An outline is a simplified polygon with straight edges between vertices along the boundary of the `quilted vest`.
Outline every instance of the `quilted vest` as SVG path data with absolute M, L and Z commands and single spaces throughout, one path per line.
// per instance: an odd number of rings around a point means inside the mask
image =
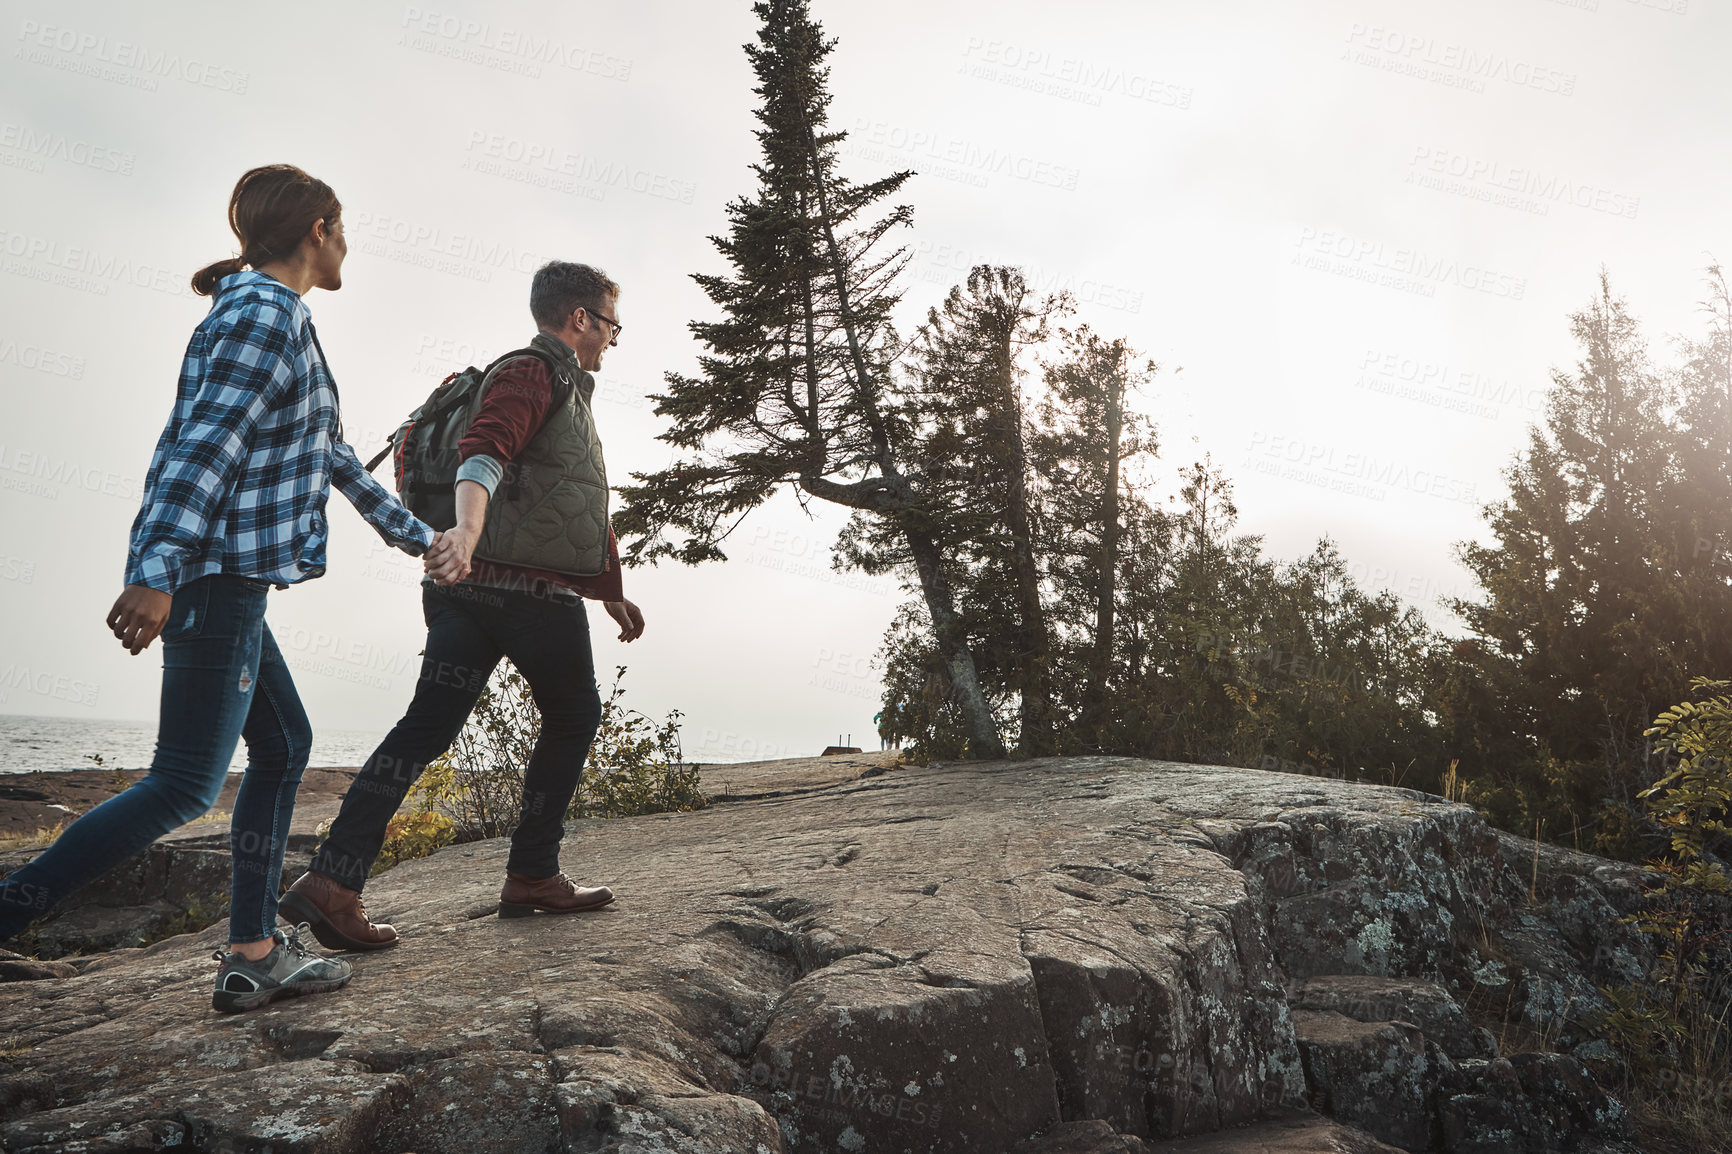
M 490 562 L 541 569 L 578 578 L 604 573 L 608 559 L 609 492 L 602 449 L 590 404 L 596 382 L 562 343 L 539 332 L 530 344 L 550 354 L 559 364 L 558 373 L 566 384 L 564 403 L 551 411 L 542 426 L 515 460 L 505 465 L 505 474 L 489 502 L 484 527 L 473 556 Z

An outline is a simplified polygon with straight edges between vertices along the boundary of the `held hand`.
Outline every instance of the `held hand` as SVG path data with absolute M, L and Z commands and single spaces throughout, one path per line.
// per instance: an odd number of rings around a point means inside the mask
M 434 564 L 446 558 L 451 547 L 447 540 L 447 532 L 435 530 L 432 543 L 421 556 L 425 570 L 431 572 Z
M 460 525 L 450 530 L 436 534 L 435 541 L 424 558 L 426 571 L 438 585 L 453 585 L 465 578 L 471 570 L 471 558 L 479 533 Z
M 148 647 L 164 628 L 170 614 L 172 599 L 170 594 L 139 585 L 128 585 L 113 605 L 106 622 L 116 638 L 135 656 Z
M 644 620 L 641 610 L 627 599 L 615 602 L 605 602 L 604 607 L 608 613 L 622 628 L 618 640 L 629 643 L 641 636 L 644 630 Z

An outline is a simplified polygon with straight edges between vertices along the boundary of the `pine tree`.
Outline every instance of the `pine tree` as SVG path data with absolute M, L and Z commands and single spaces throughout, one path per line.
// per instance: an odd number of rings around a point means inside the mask
M 1017 743 L 1023 756 L 1052 753 L 1055 725 L 1052 708 L 1050 636 L 1037 540 L 1021 350 L 1046 338 L 1048 318 L 1069 306 L 1064 298 L 1033 299 L 1019 269 L 981 265 L 971 270 L 964 286 L 954 286 L 941 306 L 931 309 L 910 350 L 904 375 L 896 384 L 903 455 L 919 468 L 922 496 L 943 515 L 938 530 L 970 635 L 970 645 L 990 697 L 997 673 L 1008 679 L 1002 690 L 1015 696 Z M 844 535 L 840 554 L 844 561 L 877 573 L 911 565 L 905 536 L 872 518 L 857 514 Z
M 1262 752 L 1263 739 L 1254 724 L 1255 697 L 1250 666 L 1259 642 L 1258 615 L 1270 602 L 1274 568 L 1262 554 L 1261 536 L 1235 533 L 1238 513 L 1230 481 L 1208 456 L 1185 469 L 1173 521 L 1173 542 L 1168 574 L 1159 602 L 1134 605 L 1157 639 L 1156 658 L 1140 744 L 1154 756 L 1217 764 L 1248 764 Z
M 1157 443 L 1152 425 L 1127 406 L 1159 369 L 1152 361 L 1141 363 L 1123 339 L 1108 341 L 1084 326 L 1062 332 L 1058 359 L 1045 366 L 1046 397 L 1040 408 L 1040 428 L 1035 440 L 1036 472 L 1041 475 L 1046 569 L 1060 620 L 1092 609 L 1092 621 L 1072 625 L 1083 656 L 1076 674 L 1060 679 L 1081 688 L 1072 735 L 1084 747 L 1100 747 L 1109 711 L 1114 670 L 1121 568 L 1142 561 L 1158 563 L 1160 555 L 1123 550 L 1127 519 L 1141 514 L 1140 523 L 1161 517 L 1158 510 L 1144 508 L 1126 469 L 1157 454 Z
M 744 516 L 782 486 L 868 514 L 895 526 L 913 562 L 950 689 L 969 726 L 970 753 L 997 757 L 1004 751 L 951 593 L 940 543 L 944 509 L 924 495 L 897 453 L 903 433 L 886 393 L 899 342 L 889 320 L 907 251 L 884 244 L 892 229 L 910 222 L 910 207 L 879 208 L 912 174 L 906 171 L 857 185 L 837 172 L 837 147 L 847 134 L 827 128 L 828 70 L 823 61 L 834 48 L 801 0 L 766 0 L 753 6 L 763 25 L 746 52 L 759 82 L 757 194 L 729 203 L 730 234 L 712 241 L 732 266 L 731 276 L 701 275 L 695 278 L 725 318 L 690 326 L 707 348 L 697 376 L 670 373 L 655 411 L 673 422 L 661 439 L 694 455 L 622 489 L 625 505 L 618 522 L 634 563 L 672 556 L 688 563 L 725 558 L 720 544 Z
M 1359 589 L 1335 544 L 1324 536 L 1310 554 L 1275 570 L 1265 610 L 1259 616 L 1259 641 L 1252 664 L 1261 700 L 1265 750 L 1273 756 L 1348 778 L 1380 777 L 1393 784 L 1431 784 L 1441 769 L 1435 725 L 1424 715 L 1432 654 L 1443 639 L 1426 625 L 1423 615 L 1388 591 L 1371 594 Z
M 1684 363 L 1679 377 L 1678 464 L 1676 478 L 1664 497 L 1677 534 L 1673 547 L 1681 567 L 1676 594 L 1691 621 L 1704 675 L 1719 677 L 1732 661 L 1732 295 L 1718 264 L 1706 269 L 1707 297 L 1700 305 L 1709 322 L 1705 338 L 1683 342 Z
M 1571 331 L 1583 354 L 1573 372 L 1554 370 L 1543 428 L 1531 428 L 1527 448 L 1505 472 L 1511 495 L 1488 509 L 1496 545 L 1462 544 L 1457 553 L 1480 581 L 1484 601 L 1452 601 L 1481 644 L 1463 649 L 1505 693 L 1501 719 L 1490 727 L 1534 735 L 1540 760 L 1515 787 L 1528 796 L 1527 808 L 1562 808 L 1581 822 L 1605 801 L 1630 809 L 1636 792 L 1653 777 L 1642 732 L 1654 715 L 1685 692 L 1692 662 L 1689 617 L 1674 595 L 1683 566 L 1681 533 L 1667 496 L 1679 478 L 1671 384 L 1650 363 L 1635 319 L 1602 272 L 1597 298 L 1571 318 Z

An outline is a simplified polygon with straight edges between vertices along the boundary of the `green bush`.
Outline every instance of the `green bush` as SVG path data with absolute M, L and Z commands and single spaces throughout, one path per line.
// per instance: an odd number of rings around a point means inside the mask
M 697 768 L 683 763 L 679 734 L 681 711 L 671 711 L 659 726 L 641 712 L 625 708 L 620 702 L 625 667 L 619 665 L 610 695 L 603 702 L 602 719 L 590 750 L 582 784 L 569 809 L 567 817 L 603 816 L 614 817 L 664 812 L 686 812 L 707 807 L 709 801 L 701 791 Z
M 482 693 L 466 727 L 448 754 L 429 765 L 410 793 L 426 808 L 439 810 L 454 822 L 459 840 L 507 836 L 516 828 L 521 804 L 523 775 L 539 734 L 540 716 L 526 680 L 508 661 L 502 663 Z M 603 702 L 601 722 L 589 752 L 580 786 L 567 811 L 567 817 L 624 816 L 702 809 L 710 803 L 700 789 L 697 768 L 683 764 L 679 736 L 680 711 L 671 711 L 659 726 L 642 713 L 622 705 L 624 666 L 619 666 L 611 691 Z
M 1723 1150 L 1732 1117 L 1725 1088 L 1732 1085 L 1732 880 L 1714 848 L 1726 838 L 1732 806 L 1732 682 L 1695 677 L 1690 686 L 1701 699 L 1683 702 L 1662 713 L 1645 733 L 1672 768 L 1638 796 L 1648 802 L 1650 815 L 1670 834 L 1670 851 L 1648 864 L 1662 877 L 1641 914 L 1629 919 L 1655 943 L 1657 964 L 1644 982 L 1604 991 L 1614 1008 L 1596 1024 L 1601 1035 L 1618 1049 L 1626 1068 L 1625 1096 L 1639 1112 L 1688 1143 L 1691 1150 Z
M 527 682 L 508 660 L 502 661 L 482 691 L 466 725 L 449 751 L 427 767 L 414 788 L 431 804 L 453 819 L 463 840 L 508 836 L 515 830 L 521 808 L 523 771 L 532 755 L 541 721 Z
M 457 839 L 456 823 L 444 814 L 426 808 L 413 812 L 396 814 L 387 825 L 385 839 L 370 876 L 375 876 L 403 862 L 427 856 Z

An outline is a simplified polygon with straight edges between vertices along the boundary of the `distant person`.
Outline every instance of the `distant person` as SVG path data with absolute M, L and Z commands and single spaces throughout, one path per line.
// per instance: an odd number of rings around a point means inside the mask
M 623 597 L 617 544 L 608 522 L 608 488 L 600 442 L 590 404 L 604 351 L 618 342 L 618 285 L 588 265 L 554 261 L 537 270 L 528 306 L 539 331 L 526 348 L 495 361 L 481 380 L 479 406 L 465 428 L 452 428 L 455 452 L 441 445 L 428 455 L 455 459 L 455 480 L 438 485 L 437 499 L 454 502 L 455 524 L 442 537 L 447 550 L 429 558 L 422 599 L 428 631 L 421 674 L 409 710 L 362 767 L 310 869 L 282 897 L 284 916 L 308 923 L 321 943 L 332 949 L 382 949 L 399 941 L 393 926 L 370 921 L 360 898 L 393 815 L 424 768 L 453 745 L 501 657 L 508 657 L 528 683 L 541 716 L 539 736 L 525 771 L 520 819 L 513 835 L 498 911 L 501 917 L 594 910 L 614 900 L 609 887 L 578 887 L 558 869 L 564 819 L 602 713 L 583 598 L 601 600 L 628 643 L 642 634 L 645 622 L 637 607 Z M 414 473 L 433 468 L 404 451 L 405 492 L 415 493 Z
M 241 256 L 209 265 L 191 278 L 194 291 L 215 299 L 187 345 L 175 403 L 147 473 L 142 507 L 132 526 L 124 589 L 106 619 L 112 633 L 135 656 L 163 637 L 161 708 L 155 757 L 146 777 L 76 820 L 44 853 L 0 883 L 0 941 L 12 938 L 57 902 L 145 848 L 161 835 L 209 811 L 222 791 L 238 740 L 244 739 L 249 762 L 234 802 L 230 836 L 233 865 L 228 953 L 221 955 L 212 1005 L 219 1011 L 240 1011 L 283 997 L 336 989 L 351 979 L 349 964 L 310 952 L 297 931 L 277 932 L 278 889 L 297 788 L 309 759 L 311 730 L 287 667 L 265 620 L 267 592 L 324 575 L 327 539 L 326 502 L 333 483 L 389 544 L 419 556 L 435 544 L 435 533 L 369 476 L 342 438 L 338 394 L 303 297 L 311 288 L 338 290 L 346 251 L 340 203 L 330 187 L 292 165 L 268 165 L 243 173 L 232 193 L 228 216 Z

